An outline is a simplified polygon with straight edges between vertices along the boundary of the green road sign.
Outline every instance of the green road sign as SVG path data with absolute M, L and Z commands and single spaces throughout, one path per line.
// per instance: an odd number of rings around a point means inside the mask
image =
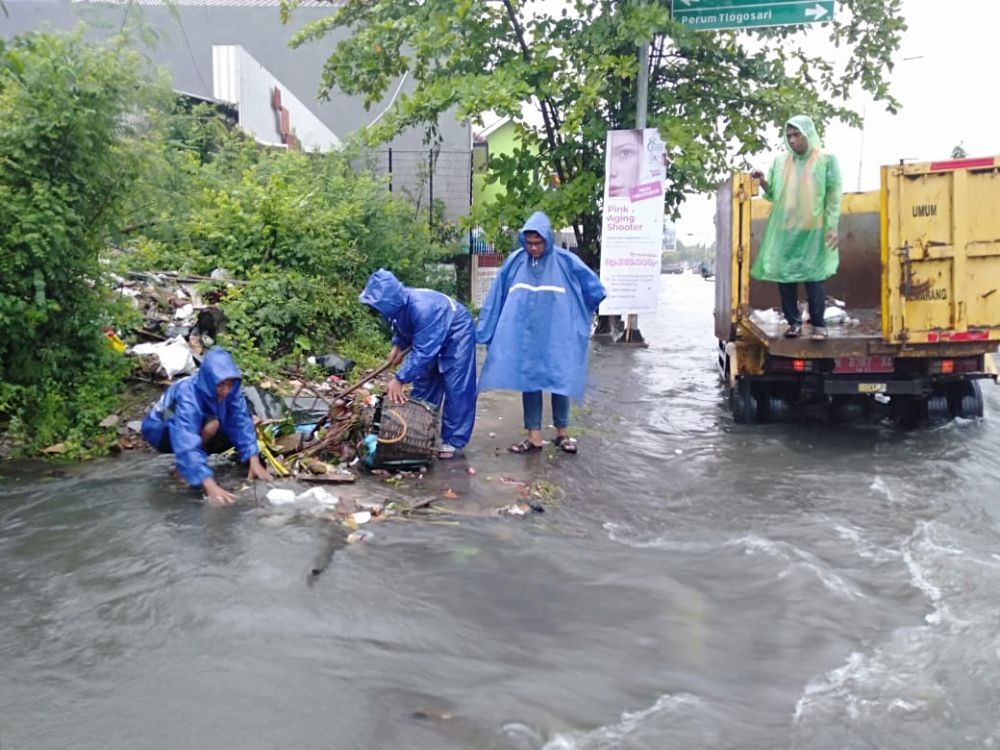
M 834 0 L 672 0 L 672 11 L 675 19 L 697 30 L 737 29 L 772 26 L 804 24 L 831 21 L 834 13 Z

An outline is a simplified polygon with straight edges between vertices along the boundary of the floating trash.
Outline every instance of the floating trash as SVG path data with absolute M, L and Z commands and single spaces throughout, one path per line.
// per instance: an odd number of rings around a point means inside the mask
M 329 508 L 336 507 L 340 499 L 322 487 L 313 487 L 308 490 L 296 496 L 294 501 L 298 504 L 314 504 Z
M 296 494 L 293 490 L 280 488 L 273 488 L 268 491 L 266 498 L 271 505 L 281 505 L 294 504 L 296 500 Z

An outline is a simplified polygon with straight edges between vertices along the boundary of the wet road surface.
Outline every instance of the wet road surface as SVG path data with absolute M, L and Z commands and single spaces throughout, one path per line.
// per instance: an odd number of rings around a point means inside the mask
M 0 746 L 5 750 L 56 748 L 464 748 L 976 748 L 1000 746 L 1000 457 L 1000 388 L 985 385 L 986 419 L 917 431 L 801 425 L 739 426 L 728 415 L 713 365 L 712 285 L 693 275 L 664 275 L 660 315 L 642 318 L 648 350 L 594 344 L 588 398 L 573 412 L 581 453 L 511 456 L 502 449 L 520 437 L 520 401 L 510 394 L 488 394 L 481 402 L 476 435 L 465 459 L 437 465 L 425 479 L 398 488 L 367 481 L 337 492 L 353 497 L 438 496 L 450 488 L 459 499 L 439 503 L 455 512 L 374 526 L 371 541 L 336 549 L 325 573 L 310 584 L 308 570 L 330 536 L 329 526 L 308 516 L 277 519 L 248 502 L 234 508 L 208 508 L 167 479 L 168 459 L 143 455 L 73 466 L 5 465 L 0 483 Z M 519 498 L 505 477 L 549 488 L 547 512 L 519 518 L 497 518 L 493 509 Z

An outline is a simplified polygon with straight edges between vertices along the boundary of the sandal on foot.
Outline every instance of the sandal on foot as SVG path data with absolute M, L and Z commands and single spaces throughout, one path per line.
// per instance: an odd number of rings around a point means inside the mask
M 565 435 L 557 436 L 553 441 L 555 445 L 565 452 L 572 454 L 577 453 L 577 442 L 575 438 Z
M 527 438 L 521 442 L 511 445 L 508 449 L 509 452 L 520 454 L 543 450 L 543 445 L 534 444 L 531 440 Z
M 448 444 L 443 444 L 438 451 L 437 456 L 439 460 L 450 460 L 455 458 L 460 454 L 460 450 Z

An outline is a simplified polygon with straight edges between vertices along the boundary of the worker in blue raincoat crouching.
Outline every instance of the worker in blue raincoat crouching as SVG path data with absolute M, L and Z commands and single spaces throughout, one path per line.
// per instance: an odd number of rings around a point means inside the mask
M 403 384 L 412 383 L 411 396 L 440 408 L 443 400 L 441 438 L 438 455 L 439 459 L 450 459 L 460 453 L 470 439 L 475 421 L 476 397 L 475 331 L 471 314 L 463 305 L 441 292 L 404 286 L 390 271 L 380 269 L 371 275 L 358 300 L 379 312 L 392 330 L 392 347 L 387 359 L 393 364 L 403 363 L 387 386 L 386 394 L 392 403 L 405 403 Z M 403 351 L 409 347 L 409 352 L 403 359 Z
M 229 352 L 217 346 L 206 354 L 197 373 L 170 386 L 142 422 L 142 434 L 158 452 L 175 454 L 178 474 L 190 485 L 203 490 L 209 502 L 216 505 L 232 504 L 236 497 L 217 483 L 207 458 L 209 454 L 220 453 L 235 446 L 240 460 L 249 463 L 248 478 L 272 480 L 273 476 L 260 461 L 256 432 L 241 387 L 242 375 Z

